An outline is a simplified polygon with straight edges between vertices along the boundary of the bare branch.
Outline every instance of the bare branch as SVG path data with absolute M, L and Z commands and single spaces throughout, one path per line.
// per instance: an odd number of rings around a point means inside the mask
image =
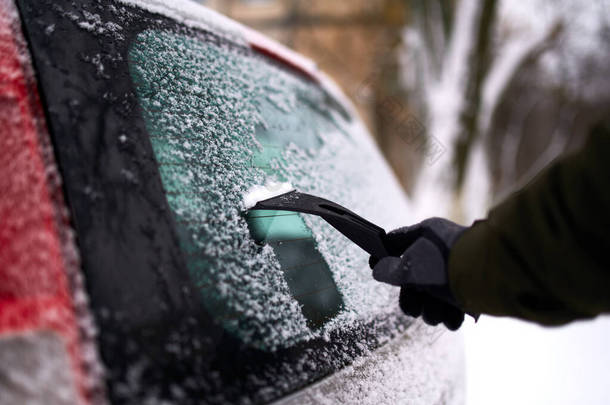
M 481 100 L 481 92 L 482 84 L 488 70 L 490 58 L 490 48 L 493 26 L 496 14 L 497 0 L 483 0 L 477 23 L 476 44 L 469 58 L 469 67 L 466 85 L 465 101 L 460 114 L 460 132 L 455 147 L 455 153 L 454 157 L 457 171 L 456 189 L 460 188 L 463 182 L 465 171 L 470 149 L 478 134 L 478 123 Z
M 481 110 L 481 117 L 479 129 L 483 137 L 487 134 L 493 118 L 499 106 L 505 97 L 507 91 L 514 79 L 523 70 L 537 62 L 542 54 L 555 45 L 563 29 L 563 25 L 560 20 L 552 24 L 547 32 L 539 36 L 519 41 L 513 41 L 508 44 L 498 59 L 495 60 L 487 75 L 483 89 L 483 100 Z

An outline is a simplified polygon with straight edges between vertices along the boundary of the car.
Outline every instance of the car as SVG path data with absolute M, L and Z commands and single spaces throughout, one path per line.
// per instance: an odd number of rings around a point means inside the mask
M 397 305 L 398 289 L 372 280 L 367 254 L 319 218 L 285 211 L 247 211 L 243 199 L 251 187 L 271 181 L 288 182 L 299 190 L 332 199 L 389 230 L 409 222 L 409 201 L 348 99 L 314 63 L 250 29 L 192 2 L 149 0 L 0 0 L 0 97 L 0 212 L 3 222 L 0 237 L 0 403 L 284 403 L 460 403 L 463 392 L 461 335 L 426 326 L 400 312 Z

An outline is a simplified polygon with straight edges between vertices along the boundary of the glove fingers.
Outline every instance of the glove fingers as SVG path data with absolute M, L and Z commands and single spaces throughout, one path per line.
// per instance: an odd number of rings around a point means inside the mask
M 404 287 L 400 289 L 399 305 L 402 311 L 406 314 L 413 317 L 418 317 L 422 314 L 423 304 L 423 298 L 422 294 L 415 290 L 407 287 Z
M 460 310 L 450 305 L 445 304 L 446 307 L 445 312 L 445 316 L 443 322 L 446 327 L 450 330 L 454 331 L 458 329 L 462 324 L 464 320 L 464 313 Z
M 422 320 L 423 318 L 424 322 L 430 325 L 435 326 L 442 322 L 444 318 L 444 306 L 441 302 L 434 298 L 427 296 L 425 296 L 423 303 Z
M 428 325 L 436 326 L 442 322 L 449 330 L 455 331 L 461 326 L 464 320 L 464 313 L 458 309 L 433 297 L 427 296 L 423 304 L 422 318 Z
M 427 295 L 412 288 L 407 287 L 403 287 L 400 292 L 399 305 L 402 311 L 406 314 L 415 318 L 422 316 L 422 318 L 428 325 L 436 326 L 442 322 L 449 330 L 455 331 L 461 326 L 464 320 L 464 313 L 460 310 L 452 306 Z
M 443 270 L 444 266 L 443 260 L 437 247 L 431 242 L 424 238 L 419 238 L 416 242 L 411 245 L 405 252 L 402 258 L 391 256 L 383 258 L 376 263 L 373 268 L 373 276 L 375 280 L 397 286 L 401 286 L 407 284 L 413 284 L 429 286 L 442 285 L 447 281 Z
M 369 258 L 369 266 L 372 270 L 375 267 L 378 262 L 379 262 L 380 258 L 371 255 Z
M 414 225 L 396 229 L 386 234 L 385 241 L 385 245 L 390 256 L 399 257 L 421 236 L 421 229 L 422 227 L 419 223 Z M 379 258 L 374 256 L 370 256 L 369 261 L 369 266 L 372 270 L 382 258 Z
M 407 268 L 409 271 L 403 272 L 403 283 L 408 283 L 417 284 L 421 286 L 434 286 L 446 284 L 447 278 L 444 270 L 445 266 L 444 260 L 438 247 L 432 242 L 425 238 L 418 238 L 405 252 L 402 259 L 409 264 Z
M 373 268 L 373 278 L 378 281 L 387 283 L 396 286 L 400 286 L 404 284 L 405 272 L 401 264 L 401 258 L 389 256 L 381 259 Z
M 399 228 L 388 233 L 385 239 L 385 243 L 390 255 L 397 256 L 401 256 L 404 252 L 421 234 L 421 224 L 416 224 L 408 227 Z

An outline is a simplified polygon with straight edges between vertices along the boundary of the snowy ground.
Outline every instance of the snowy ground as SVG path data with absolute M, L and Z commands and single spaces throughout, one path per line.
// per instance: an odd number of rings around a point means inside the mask
M 464 325 L 466 355 L 467 405 L 492 404 L 579 404 L 598 405 L 610 403 L 610 351 L 607 346 L 610 341 L 610 316 L 600 317 L 593 321 L 585 321 L 558 328 L 546 328 L 516 320 L 483 316 L 476 325 L 472 321 Z

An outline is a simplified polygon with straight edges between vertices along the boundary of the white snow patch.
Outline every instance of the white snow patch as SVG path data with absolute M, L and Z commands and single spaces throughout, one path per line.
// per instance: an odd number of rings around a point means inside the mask
M 476 325 L 468 318 L 464 325 L 466 353 L 466 404 L 471 405 L 492 404 L 497 405 L 520 404 L 548 404 L 561 405 L 576 404 L 599 405 L 610 403 L 609 373 L 610 352 L 607 348 L 610 337 L 610 316 L 601 316 L 591 321 L 580 321 L 558 328 L 550 328 L 514 319 L 482 316 Z
M 248 190 L 244 197 L 243 201 L 246 208 L 253 208 L 258 202 L 287 193 L 294 190 L 294 187 L 288 182 L 278 182 L 269 180 L 263 185 L 255 185 Z

